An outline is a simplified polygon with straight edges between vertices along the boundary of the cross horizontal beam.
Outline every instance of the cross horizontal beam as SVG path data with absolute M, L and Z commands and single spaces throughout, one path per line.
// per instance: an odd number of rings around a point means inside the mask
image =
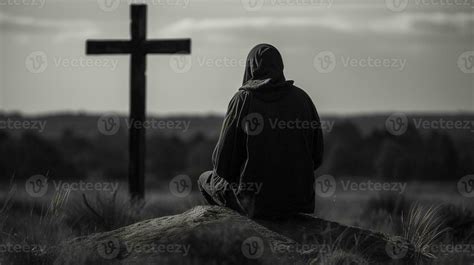
M 132 45 L 130 41 L 110 40 L 87 40 L 86 45 L 86 54 L 94 54 L 98 55 L 103 54 L 130 54 L 132 51 Z
M 167 40 L 148 40 L 137 44 L 131 41 L 123 40 L 88 40 L 86 43 L 86 54 L 94 55 L 117 54 L 129 54 L 142 49 L 138 48 L 141 46 L 145 54 L 191 54 L 191 39 L 169 39 Z
M 164 54 L 191 54 L 191 39 L 169 39 L 167 40 L 147 40 L 144 44 L 146 53 L 153 54 L 161 53 Z

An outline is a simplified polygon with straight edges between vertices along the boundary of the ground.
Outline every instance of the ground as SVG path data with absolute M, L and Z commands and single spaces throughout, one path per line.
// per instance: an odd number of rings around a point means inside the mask
M 334 264 L 352 264 L 356 265 L 373 264 L 412 264 L 416 253 L 408 246 L 402 255 L 395 257 L 393 252 L 386 250 L 397 243 L 388 236 L 368 230 L 345 226 L 307 215 L 300 215 L 285 219 L 275 220 L 251 220 L 231 210 L 216 206 L 198 206 L 182 214 L 147 220 L 109 232 L 95 234 L 74 239 L 64 243 L 60 248 L 60 255 L 55 264 L 208 264 L 329 264 L 328 259 L 339 257 L 348 263 L 330 263 Z

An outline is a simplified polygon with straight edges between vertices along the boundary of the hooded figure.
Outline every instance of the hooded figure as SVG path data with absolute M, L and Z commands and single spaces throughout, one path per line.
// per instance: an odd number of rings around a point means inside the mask
M 287 81 L 283 73 L 284 66 L 281 55 L 275 47 L 267 44 L 260 44 L 252 49 L 247 58 L 243 84 L 230 102 L 218 142 L 212 157 L 214 169 L 202 174 L 198 182 L 201 191 L 209 203 L 229 207 L 251 217 L 276 217 L 300 212 L 313 213 L 315 201 L 314 180 L 314 171 L 321 165 L 323 152 L 323 140 L 319 117 L 311 98 L 301 89 L 293 85 L 294 81 Z

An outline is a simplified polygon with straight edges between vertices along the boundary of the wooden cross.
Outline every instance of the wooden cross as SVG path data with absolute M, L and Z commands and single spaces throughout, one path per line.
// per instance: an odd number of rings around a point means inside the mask
M 131 8 L 131 40 L 88 40 L 86 44 L 86 53 L 90 55 L 111 54 L 131 54 L 130 79 L 130 118 L 131 123 L 129 135 L 129 188 L 132 198 L 137 199 L 144 199 L 145 153 L 145 129 L 141 126 L 146 119 L 146 54 L 190 54 L 191 50 L 191 39 L 146 40 L 147 5 L 142 4 L 136 5 L 132 3 Z

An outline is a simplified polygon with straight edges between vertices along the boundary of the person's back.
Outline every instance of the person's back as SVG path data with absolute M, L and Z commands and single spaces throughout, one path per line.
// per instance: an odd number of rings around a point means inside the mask
M 309 96 L 302 90 L 294 86 L 292 81 L 286 81 L 283 72 L 283 62 L 279 53 L 272 45 L 262 44 L 255 47 L 248 56 L 243 85 L 232 99 L 225 119 L 220 138 L 213 155 L 214 170 L 212 174 L 203 174 L 200 180 L 200 185 L 206 198 L 212 203 L 230 207 L 252 216 L 277 216 L 300 212 L 313 212 L 315 195 L 313 171 L 321 164 L 323 149 L 323 141 L 318 114 Z

